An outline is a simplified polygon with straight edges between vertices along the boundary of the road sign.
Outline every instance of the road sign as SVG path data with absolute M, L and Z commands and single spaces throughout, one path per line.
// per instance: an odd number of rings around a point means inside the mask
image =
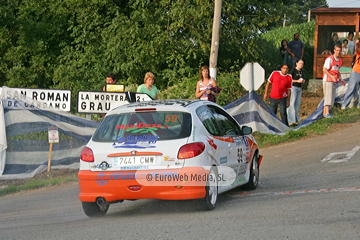
M 249 62 L 245 64 L 245 66 L 241 69 L 240 74 L 240 83 L 246 90 L 251 91 L 257 90 L 264 83 L 265 77 L 265 70 L 256 62 Z
M 7 90 L 0 90 L 0 94 L 3 91 L 4 97 L 4 107 L 15 110 L 20 109 L 41 110 L 48 109 L 57 110 L 61 110 L 69 112 L 71 109 L 71 90 L 42 89 L 22 88 L 7 88 Z
M 56 127 L 49 127 L 48 130 L 48 137 L 49 143 L 58 143 L 59 141 L 59 137 L 58 128 Z
M 121 92 L 97 92 L 83 91 L 79 91 L 77 98 L 78 102 L 77 103 L 77 113 L 106 113 L 113 108 L 127 104 L 131 102 L 152 101 L 152 98 L 147 95 L 148 94 L 141 93 Z

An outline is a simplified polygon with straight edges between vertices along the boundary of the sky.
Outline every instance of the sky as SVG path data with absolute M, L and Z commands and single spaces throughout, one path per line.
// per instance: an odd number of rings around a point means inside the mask
M 327 2 L 329 6 L 330 7 L 345 8 L 349 7 L 354 8 L 360 8 L 360 0 L 327 0 Z

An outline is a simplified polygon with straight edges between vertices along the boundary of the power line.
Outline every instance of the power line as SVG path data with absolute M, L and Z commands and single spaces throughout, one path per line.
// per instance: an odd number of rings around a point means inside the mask
M 357 2 L 359 2 L 360 4 L 360 0 L 356 0 L 356 1 L 349 2 L 340 4 L 333 7 L 335 7 L 342 6 L 350 4 Z

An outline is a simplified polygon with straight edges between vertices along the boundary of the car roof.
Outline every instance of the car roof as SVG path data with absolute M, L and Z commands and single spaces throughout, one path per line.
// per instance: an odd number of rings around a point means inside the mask
M 190 108 L 202 105 L 206 102 L 210 103 L 210 102 L 202 100 L 197 99 L 193 100 L 175 99 L 167 99 L 165 100 L 161 100 L 145 101 L 132 103 L 120 106 L 113 109 L 108 112 L 108 116 L 110 114 L 117 114 L 127 112 L 132 112 L 136 110 L 134 109 L 138 109 L 155 108 L 164 110 L 166 109 L 170 110 L 181 109 L 187 109 L 189 110 Z

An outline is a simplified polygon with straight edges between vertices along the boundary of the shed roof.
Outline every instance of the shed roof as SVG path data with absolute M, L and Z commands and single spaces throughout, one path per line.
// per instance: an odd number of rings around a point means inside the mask
M 321 7 L 319 8 L 318 8 L 311 10 L 311 13 L 316 15 L 317 14 L 345 14 L 343 13 L 349 14 L 353 14 L 360 13 L 360 8 L 331 8 Z

